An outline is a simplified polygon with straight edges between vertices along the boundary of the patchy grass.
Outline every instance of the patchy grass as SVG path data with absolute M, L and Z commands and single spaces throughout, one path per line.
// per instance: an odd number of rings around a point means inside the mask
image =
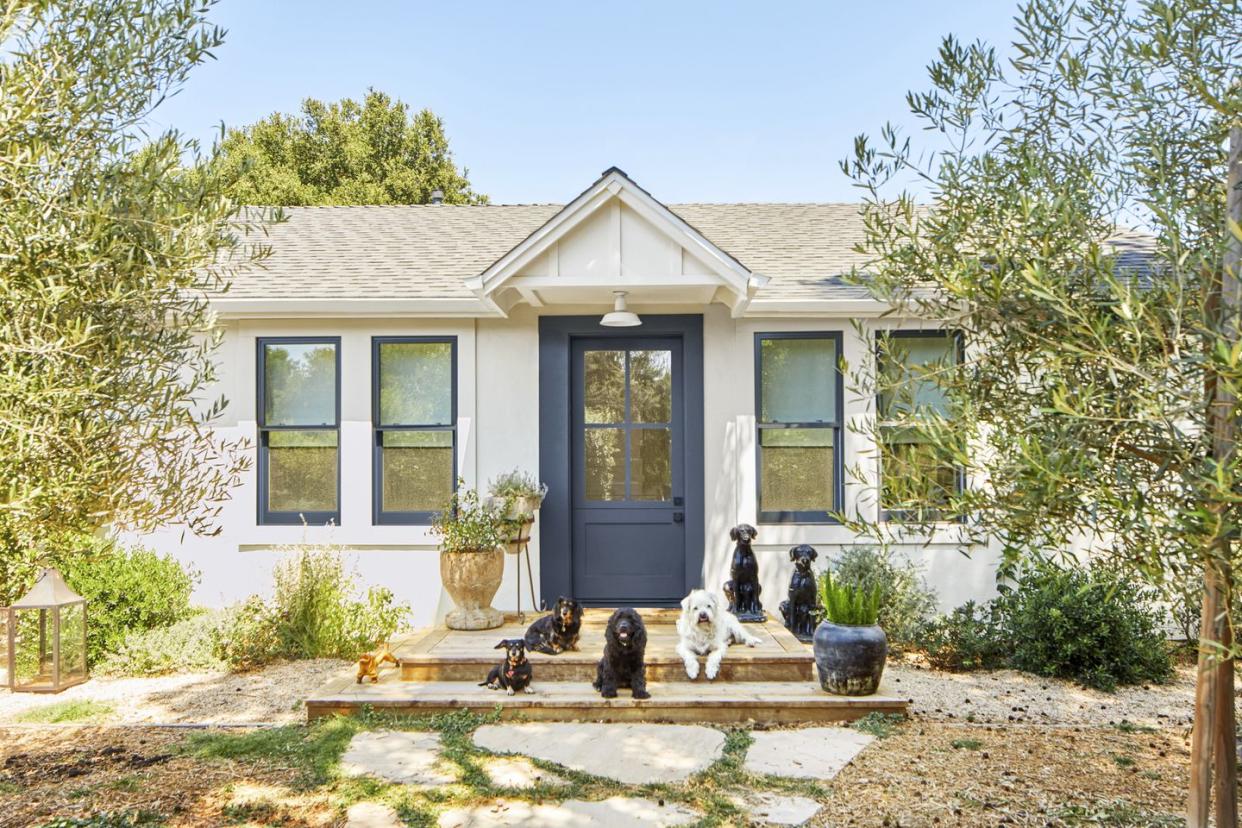
M 1185 824 L 1184 817 L 1167 814 L 1154 813 L 1135 806 L 1123 799 L 1089 806 L 1069 806 L 1058 809 L 1054 815 L 1069 826 L 1090 826 L 1096 828 L 1179 828 Z
M 53 703 L 29 709 L 16 717 L 18 722 L 46 724 L 95 721 L 105 718 L 114 712 L 114 707 L 106 703 L 90 700 L 73 700 Z
M 979 750 L 982 746 L 982 741 L 971 738 L 960 738 L 952 741 L 951 745 L 954 749 L 975 750 Z
M 1114 753 L 1111 758 L 1117 766 L 1121 768 L 1129 768 L 1135 765 L 1135 759 L 1127 755 Z
M 1125 733 L 1144 733 L 1148 734 L 1156 732 L 1156 728 L 1145 725 L 1138 725 L 1123 719 L 1122 721 L 1112 726 L 1119 731 Z
M 44 824 L 41 828 L 144 828 L 148 826 L 164 826 L 164 820 L 159 814 L 144 810 L 134 811 L 96 814 L 89 817 L 79 818 L 58 818 Z
M 883 739 L 893 735 L 906 719 L 902 714 L 887 714 L 880 712 L 872 712 L 860 718 L 853 723 L 852 727 L 861 732 L 869 734 L 878 739 Z

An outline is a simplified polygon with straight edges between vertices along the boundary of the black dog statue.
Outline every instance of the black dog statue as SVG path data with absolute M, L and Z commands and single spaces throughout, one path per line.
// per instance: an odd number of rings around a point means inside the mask
M 751 547 L 751 542 L 757 535 L 757 530 L 749 524 L 739 524 L 730 530 L 730 539 L 736 542 L 730 571 L 731 579 L 724 584 L 723 591 L 729 603 L 728 609 L 742 622 L 762 622 L 766 620 L 766 614 L 760 601 L 761 585 L 758 579 L 758 566 L 756 557 Z
M 646 691 L 645 670 L 645 646 L 647 642 L 647 633 L 641 617 L 633 608 L 619 608 L 613 614 L 606 625 L 604 653 L 597 666 L 597 674 L 593 687 L 605 698 L 616 698 L 618 687 L 630 687 L 633 699 L 648 699 L 651 695 Z
M 789 549 L 790 560 L 795 563 L 795 569 L 790 581 L 788 592 L 788 600 L 781 602 L 779 608 L 784 620 L 785 627 L 801 641 L 812 641 L 816 625 L 824 610 L 819 601 L 816 579 L 813 570 L 813 563 L 817 557 L 817 551 L 810 545 L 800 545 Z
M 532 667 L 526 656 L 524 639 L 504 639 L 493 649 L 506 649 L 505 659 L 500 664 L 491 668 L 486 680 L 478 685 L 494 689 L 504 689 L 510 697 L 520 690 L 530 695 L 535 692 L 530 685 L 533 678 Z
M 530 625 L 525 634 L 527 651 L 555 655 L 568 650 L 576 650 L 580 633 L 583 611 L 579 602 L 572 598 L 562 596 L 558 600 L 551 614 L 540 618 Z

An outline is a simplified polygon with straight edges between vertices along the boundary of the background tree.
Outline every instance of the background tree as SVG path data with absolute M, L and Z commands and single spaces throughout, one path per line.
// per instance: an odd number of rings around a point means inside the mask
M 1016 17 L 1015 57 L 1005 65 L 990 47 L 947 39 L 930 70 L 932 90 L 907 96 L 910 109 L 941 142 L 926 153 L 888 126 L 877 144 L 861 136 L 845 169 L 867 193 L 865 250 L 875 260 L 853 278 L 907 314 L 960 333 L 965 358 L 947 357 L 893 370 L 855 371 L 850 382 L 859 392 L 907 400 L 896 408 L 903 427 L 919 434 L 921 461 L 904 469 L 958 467 L 970 486 L 911 485 L 906 495 L 936 491 L 935 508 L 904 510 L 904 523 L 878 523 L 871 513 L 843 516 L 857 528 L 889 541 L 899 534 L 925 535 L 943 517 L 965 516 L 961 530 L 970 542 L 997 542 L 1011 571 L 1029 555 L 1054 554 L 1078 538 L 1157 583 L 1209 574 L 1192 774 L 1191 824 L 1206 825 L 1212 724 L 1216 735 L 1218 825 L 1235 825 L 1232 633 L 1229 612 L 1242 504 L 1242 467 L 1231 445 L 1242 369 L 1237 306 L 1237 255 L 1242 229 L 1227 220 L 1227 203 L 1242 205 L 1242 158 L 1228 159 L 1229 132 L 1242 152 L 1242 11 L 1235 0 L 1087 0 L 1031 0 Z M 899 339 L 880 338 L 878 359 L 885 366 L 900 365 Z M 913 179 L 932 197 L 927 210 L 899 190 Z M 903 467 L 881 451 L 879 470 Z M 882 439 L 885 428 L 872 421 L 861 426 Z M 947 407 L 919 402 L 940 396 Z M 1120 229 L 1142 227 L 1149 238 Z
M 408 105 L 370 89 L 361 104 L 349 98 L 330 104 L 309 98 L 303 102 L 300 117 L 277 113 L 246 128 L 228 130 L 222 144 L 226 168 L 237 178 L 228 193 L 240 204 L 286 206 L 388 204 L 428 204 L 433 190 L 440 189 L 449 204 L 484 203 L 486 197 L 473 192 L 465 170 L 459 172 L 452 158 L 442 121 L 426 108 L 410 116 Z
M 86 536 L 110 527 L 141 530 L 179 521 L 195 532 L 211 532 L 213 516 L 246 465 L 246 458 L 206 428 L 225 404 L 207 400 L 217 336 L 205 294 L 223 289 L 233 268 L 264 256 L 263 245 L 241 243 L 257 223 L 235 221 L 220 164 L 172 131 L 151 139 L 141 128 L 149 112 L 222 42 L 222 31 L 206 22 L 213 0 L 6 0 L 0 8 L 0 89 L 4 98 L 0 113 L 0 605 L 28 588 L 36 558 L 70 554 L 90 546 Z M 185 154 L 197 158 L 199 175 L 178 174 Z

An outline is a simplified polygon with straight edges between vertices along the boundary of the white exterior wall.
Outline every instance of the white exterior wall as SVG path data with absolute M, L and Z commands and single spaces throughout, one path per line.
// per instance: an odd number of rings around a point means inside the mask
M 255 339 L 260 336 L 339 336 L 341 340 L 341 526 L 332 527 L 258 526 L 254 465 L 219 518 L 220 534 L 210 538 L 182 537 L 179 527 L 159 532 L 140 541 L 162 552 L 171 552 L 202 573 L 195 599 L 208 606 L 228 605 L 252 593 L 269 591 L 276 546 L 304 541 L 344 546 L 364 585 L 383 584 L 413 606 L 415 624 L 436 622 L 451 605 L 440 585 L 436 540 L 425 527 L 371 525 L 371 337 L 383 335 L 454 335 L 458 346 L 458 469 L 468 486 L 483 486 L 498 474 L 515 468 L 538 472 L 538 319 L 535 309 L 520 306 L 507 319 L 401 320 L 352 319 L 236 320 L 230 323 L 220 355 L 220 388 L 230 403 L 219 429 L 227 436 L 244 436 L 255 442 Z M 780 319 L 732 319 L 727 308 L 717 304 L 697 309 L 704 313 L 705 485 L 705 584 L 716 591 L 727 578 L 732 547 L 727 531 L 738 522 L 755 523 L 764 605 L 774 613 L 786 590 L 790 571 L 787 549 L 802 542 L 817 546 L 822 561 L 858 540 L 842 526 L 756 523 L 756 499 L 754 335 L 759 332 L 810 330 L 842 332 L 846 359 L 852 366 L 863 362 L 870 344 L 859 339 L 850 318 Z M 923 568 L 944 609 L 993 595 L 997 556 L 985 549 L 964 557 L 949 528 L 934 544 L 913 543 L 900 550 Z M 844 468 L 875 455 L 865 436 L 843 429 Z M 505 577 L 494 604 L 503 610 L 515 607 L 516 558 L 507 555 Z M 851 392 L 846 384 L 844 408 L 846 422 L 872 415 L 872 401 Z M 873 497 L 846 476 L 845 509 L 874 508 Z M 531 546 L 535 585 L 539 589 L 539 523 Z M 530 607 L 523 570 L 523 605 Z

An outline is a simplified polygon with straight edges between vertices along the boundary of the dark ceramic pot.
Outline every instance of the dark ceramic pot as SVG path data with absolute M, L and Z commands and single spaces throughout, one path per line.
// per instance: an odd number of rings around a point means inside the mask
M 823 621 L 814 632 L 813 649 L 820 682 L 823 690 L 837 695 L 860 696 L 874 694 L 879 686 L 887 655 L 887 636 L 879 626 L 849 626 Z

